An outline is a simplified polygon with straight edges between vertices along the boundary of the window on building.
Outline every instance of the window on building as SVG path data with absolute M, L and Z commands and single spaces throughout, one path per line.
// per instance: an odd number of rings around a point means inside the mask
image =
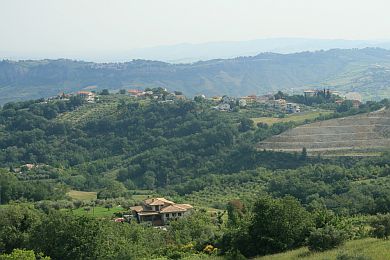
M 176 213 L 172 213 L 172 216 L 175 217 L 176 215 Z
M 181 216 L 182 214 L 183 213 L 178 213 L 178 216 Z
M 167 218 L 169 217 L 169 213 L 167 214 L 165 214 Z

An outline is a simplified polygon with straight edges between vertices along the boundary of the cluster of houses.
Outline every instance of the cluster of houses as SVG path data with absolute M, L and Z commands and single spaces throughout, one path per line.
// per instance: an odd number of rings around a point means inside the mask
M 11 172 L 18 173 L 23 173 L 36 169 L 41 168 L 47 166 L 46 164 L 38 164 L 28 163 L 26 164 L 25 164 L 15 168 L 13 167 L 10 168 Z
M 149 223 L 154 226 L 163 226 L 169 223 L 169 221 L 176 220 L 184 217 L 190 214 L 193 210 L 193 206 L 189 204 L 178 204 L 172 201 L 168 200 L 164 198 L 150 198 L 143 201 L 141 205 L 135 206 L 130 208 L 132 216 L 139 223 Z
M 240 108 L 244 108 L 249 104 L 257 103 L 258 104 L 264 104 L 271 108 L 281 112 L 290 113 L 297 113 L 301 112 L 301 108 L 299 104 L 293 103 L 288 103 L 285 99 L 281 98 L 278 99 L 272 94 L 258 96 L 254 95 L 250 95 L 238 98 L 234 98 L 226 96 L 220 97 L 216 96 L 208 99 L 218 104 L 213 108 L 220 111 L 232 111 L 234 107 L 239 106 Z M 318 96 L 336 97 L 336 104 L 340 104 L 346 100 L 348 100 L 352 102 L 354 108 L 358 108 L 362 103 L 361 101 L 362 99 L 360 94 L 355 92 L 344 95 L 337 91 L 321 89 L 310 89 L 308 90 L 304 90 L 303 94 L 306 98 Z
M 48 99 L 55 99 L 62 100 L 66 101 L 70 99 L 70 97 L 75 96 L 79 96 L 89 103 L 94 103 L 97 99 L 97 95 L 95 92 L 87 91 L 79 91 L 74 94 L 67 94 L 63 92 L 56 96 L 57 97 L 50 98 Z
M 325 94 L 330 96 L 334 96 L 338 98 L 334 102 L 339 105 L 343 103 L 345 101 L 351 101 L 354 108 L 359 108 L 359 107 L 362 103 L 362 97 L 359 93 L 355 92 L 350 92 L 343 95 L 338 91 L 328 90 L 311 89 L 309 90 L 305 90 L 304 92 L 304 96 L 307 97 L 313 97 Z
M 258 96 L 254 95 L 251 95 L 238 98 L 234 98 L 226 96 L 220 97 L 212 97 L 211 100 L 219 104 L 213 108 L 220 111 L 232 111 L 233 107 L 238 106 L 241 108 L 245 108 L 249 104 L 255 104 L 253 103 L 268 105 L 269 107 L 279 111 L 290 113 L 298 113 L 302 111 L 299 105 L 295 103 L 287 103 L 285 99 L 275 99 L 275 96 L 271 94 L 267 95 Z
M 83 98 L 86 102 L 90 103 L 94 103 L 96 99 L 96 93 L 88 91 L 81 91 L 77 92 L 77 95 Z
M 172 102 L 175 100 L 185 100 L 186 98 L 183 94 L 179 92 L 175 92 L 171 93 L 165 88 L 161 90 L 163 91 L 156 92 L 152 90 L 147 90 L 131 89 L 127 91 L 128 95 L 130 95 L 130 97 L 142 99 L 145 98 L 150 98 L 155 100 L 159 100 L 161 102 Z
M 160 102 L 172 102 L 176 100 L 185 100 L 186 98 L 182 93 L 178 92 L 171 93 L 166 90 L 168 89 L 161 89 L 161 91 L 146 90 L 134 89 L 130 89 L 123 93 L 126 94 L 133 98 L 144 99 L 148 98 L 150 99 L 157 100 Z M 69 100 L 70 96 L 77 96 L 81 97 L 88 103 L 93 103 L 98 100 L 98 96 L 96 92 L 83 90 L 72 94 L 61 93 L 55 97 L 49 99 Z
M 307 89 L 309 90 L 304 90 L 304 96 L 307 97 L 311 97 L 323 95 L 334 96 L 342 96 L 340 92 L 328 89 Z
M 253 103 L 269 105 L 267 106 L 276 110 L 287 113 L 297 113 L 301 112 L 301 106 L 295 103 L 289 103 L 284 99 L 276 99 L 273 94 L 259 96 L 255 95 L 250 95 L 237 98 L 225 96 L 215 96 L 207 99 L 217 104 L 217 105 L 212 108 L 219 111 L 231 111 L 236 107 L 244 108 Z M 158 89 L 148 89 L 144 90 L 138 89 L 130 89 L 123 93 L 128 95 L 133 98 L 142 99 L 152 99 L 162 103 L 169 102 L 173 102 L 176 100 L 184 100 L 187 98 L 180 92 L 175 92 L 171 93 L 166 90 L 168 89 L 160 88 Z M 336 99 L 336 103 L 339 104 L 346 100 L 351 100 L 354 107 L 358 108 L 361 104 L 361 96 L 357 93 L 350 93 L 344 96 L 341 95 L 338 91 L 311 89 L 303 91 L 305 97 L 313 97 L 323 95 L 335 96 L 340 99 Z M 72 95 L 81 96 L 87 103 L 94 103 L 98 98 L 97 93 L 90 91 L 79 91 Z M 64 100 L 69 99 L 72 94 L 62 93 L 55 98 Z M 203 94 L 196 97 L 206 98 Z

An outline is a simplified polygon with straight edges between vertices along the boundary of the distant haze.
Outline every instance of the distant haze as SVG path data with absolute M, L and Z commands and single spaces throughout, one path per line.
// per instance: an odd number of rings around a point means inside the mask
M 254 56 L 260 53 L 269 52 L 285 54 L 309 51 L 336 49 L 352 49 L 356 48 L 360 49 L 368 47 L 377 47 L 385 49 L 390 49 L 390 41 L 370 41 L 348 40 L 332 40 L 316 39 L 294 38 L 273 38 L 269 39 L 263 39 L 247 41 L 215 42 L 196 44 L 182 44 L 138 49 L 127 52 L 106 54 L 94 59 L 98 61 L 127 61 L 130 59 L 137 59 L 156 60 L 174 63 L 182 63 L 195 62 L 200 60 L 223 59 L 245 56 Z
M 223 59 L 245 56 L 254 56 L 261 53 L 269 52 L 285 54 L 309 51 L 337 49 L 360 49 L 370 47 L 377 47 L 385 49 L 390 49 L 390 41 L 372 41 L 350 40 L 334 40 L 316 39 L 294 38 L 273 38 L 269 39 L 263 39 L 247 41 L 214 42 L 195 44 L 183 44 L 159 46 L 146 48 L 141 48 L 128 51 L 88 51 L 80 53 L 18 53 L 0 52 L 0 57 L 13 60 L 36 59 L 54 59 L 59 57 L 73 59 L 97 62 L 126 62 L 135 59 L 154 60 L 172 63 L 189 63 L 202 60 Z
M 390 39 L 390 30 L 389 1 L 385 0 L 247 0 L 118 0 L 111 1 L 100 0 L 0 0 L 0 58 L 15 59 L 67 58 L 97 61 L 123 61 L 135 58 L 159 60 L 175 62 L 184 62 L 214 58 L 228 58 L 238 56 L 252 55 L 267 51 L 286 53 L 299 51 L 336 48 L 387 47 L 386 39 Z M 325 39 L 347 39 L 345 40 L 323 40 Z

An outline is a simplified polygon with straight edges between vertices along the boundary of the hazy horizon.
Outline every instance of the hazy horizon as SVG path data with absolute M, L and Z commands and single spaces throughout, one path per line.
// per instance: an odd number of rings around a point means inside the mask
M 359 40 L 331 39 L 297 38 L 287 38 L 280 37 L 276 38 L 271 38 L 257 39 L 246 41 L 222 41 L 198 43 L 180 43 L 172 45 L 167 45 L 155 46 L 144 48 L 138 48 L 126 51 L 67 52 L 37 53 L 21 52 L 15 53 L 5 52 L 0 50 L 0 60 L 7 60 L 18 61 L 23 60 L 66 59 L 100 63 L 109 62 L 126 62 L 137 59 L 161 61 L 171 63 L 188 63 L 205 60 L 218 59 L 227 59 L 245 56 L 255 56 L 259 54 L 269 52 L 281 54 L 287 54 L 304 52 L 308 51 L 311 52 L 323 50 L 338 49 L 358 49 L 374 47 L 386 49 L 390 49 L 390 40 L 375 40 L 371 41 Z
M 183 57 L 176 55 L 180 50 L 175 51 L 165 57 L 152 52 L 160 48 L 199 45 L 206 47 L 215 43 L 229 43 L 252 42 L 261 39 L 307 39 L 380 42 L 386 42 L 390 37 L 390 18 L 387 13 L 390 3 L 384 0 L 360 1 L 346 0 L 342 1 L 332 0 L 325 1 L 321 0 L 239 0 L 168 0 L 164 1 L 152 0 L 117 0 L 108 2 L 103 0 L 37 0 L 33 1 L 19 0 L 1 0 L 0 5 L 0 32 L 2 36 L 0 43 L 0 58 L 18 59 L 67 58 L 103 61 L 125 59 L 143 57 L 140 52 L 147 58 L 156 56 L 155 60 L 173 61 L 201 59 L 203 54 L 199 53 L 196 57 Z M 220 57 L 224 58 L 238 55 L 253 54 L 256 50 L 263 51 L 271 48 L 251 48 L 240 53 L 234 50 Z M 216 56 L 206 53 L 204 58 Z M 186 50 L 180 55 L 188 55 Z

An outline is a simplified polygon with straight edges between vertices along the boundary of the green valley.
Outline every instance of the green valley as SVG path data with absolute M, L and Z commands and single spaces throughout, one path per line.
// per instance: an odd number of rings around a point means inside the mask
M 53 259 L 240 259 L 264 256 L 272 258 L 317 257 L 328 256 L 333 260 L 344 248 L 349 255 L 361 243 L 374 244 L 383 247 L 382 239 L 390 236 L 388 224 L 390 199 L 390 153 L 387 149 L 375 150 L 375 156 L 313 156 L 302 148 L 290 153 L 267 149 L 259 149 L 258 144 L 314 124 L 350 121 L 388 111 L 389 101 L 367 102 L 355 107 L 347 100 L 337 104 L 338 99 L 320 91 L 317 97 L 305 98 L 301 95 L 289 95 L 279 92 L 265 102 L 252 99 L 247 104 L 237 99 L 225 96 L 217 100 L 197 96 L 194 100 L 184 98 L 181 92 L 169 93 L 160 87 L 146 90 L 151 95 L 133 96 L 126 93 L 111 94 L 107 91 L 99 93 L 90 103 L 82 95 L 6 103 L 0 111 L 0 259 L 9 255 L 32 254 L 38 258 L 44 255 Z M 166 223 L 141 221 L 138 217 L 157 213 L 151 210 L 139 211 L 147 202 L 165 201 L 171 207 L 184 213 L 183 206 L 190 208 L 191 214 L 170 219 Z M 282 97 L 301 106 L 302 110 L 288 113 L 286 109 L 275 106 L 275 101 Z M 368 247 L 361 255 L 377 259 Z

